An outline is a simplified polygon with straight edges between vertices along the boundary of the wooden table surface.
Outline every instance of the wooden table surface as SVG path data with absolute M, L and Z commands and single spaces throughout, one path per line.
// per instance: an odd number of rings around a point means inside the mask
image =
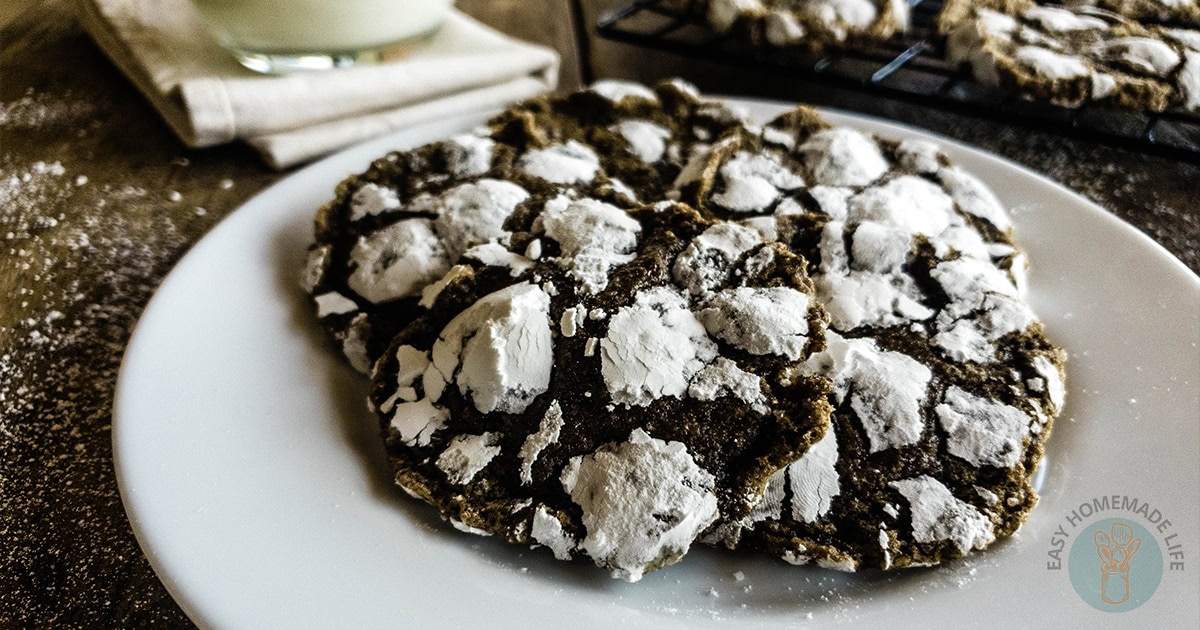
M 176 140 L 145 101 L 80 29 L 66 0 L 25 3 L 0 1 L 0 628 L 29 626 L 124 627 L 189 625 L 140 552 L 122 508 L 111 463 L 111 406 L 117 369 L 131 329 L 152 292 L 179 257 L 221 219 L 255 193 L 287 174 L 269 171 L 248 148 L 238 145 L 189 151 Z M 562 88 L 572 89 L 588 78 L 618 77 L 649 81 L 681 75 L 709 92 L 794 100 L 870 113 L 931 130 L 1006 156 L 1072 188 L 1148 234 L 1196 271 L 1200 269 L 1200 167 L 969 117 L 802 84 L 768 72 L 754 73 L 598 40 L 590 33 L 600 13 L 620 5 L 620 0 L 458 0 L 461 9 L 513 35 L 552 46 L 563 54 Z

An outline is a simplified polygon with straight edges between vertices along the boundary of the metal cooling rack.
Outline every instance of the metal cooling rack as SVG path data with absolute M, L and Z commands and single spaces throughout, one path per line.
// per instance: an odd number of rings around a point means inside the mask
M 1072 109 L 1023 99 L 974 81 L 968 73 L 949 66 L 944 60 L 943 38 L 938 35 L 935 22 L 942 0 L 908 0 L 912 8 L 912 29 L 885 42 L 856 45 L 854 49 L 829 50 L 818 53 L 755 46 L 739 38 L 715 33 L 700 19 L 661 0 L 635 0 L 629 5 L 601 17 L 597 27 L 600 35 L 607 39 L 717 62 L 775 70 L 792 77 L 931 106 L 1084 137 L 1117 147 L 1200 163 L 1200 116 L 1181 112 L 1147 113 L 1094 104 Z

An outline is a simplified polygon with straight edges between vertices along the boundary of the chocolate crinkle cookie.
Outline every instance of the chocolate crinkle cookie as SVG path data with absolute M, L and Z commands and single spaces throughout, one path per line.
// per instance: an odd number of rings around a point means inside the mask
M 631 203 L 641 197 L 659 201 L 690 155 L 742 121 L 739 115 L 719 102 L 701 98 L 693 86 L 680 81 L 666 81 L 653 90 L 638 84 L 602 80 L 587 90 L 561 96 L 535 98 L 511 107 L 478 130 L 406 151 L 393 152 L 375 161 L 367 171 L 339 183 L 334 199 L 317 212 L 314 241 L 300 283 L 312 297 L 318 319 L 354 367 L 364 373 L 396 334 L 418 313 L 423 290 L 480 244 L 508 244 L 511 234 L 503 225 L 518 205 L 532 195 L 569 192 Z
M 1114 14 L 1141 22 L 1183 26 L 1193 28 L 1200 28 L 1200 0 L 1063 0 L 1062 2 L 1042 4 L 1058 4 L 1072 9 L 1091 8 L 1105 10 Z
M 765 549 L 797 564 L 815 561 L 825 567 L 848 570 L 928 565 L 966 554 L 1016 530 L 1037 500 L 1031 484 L 1052 420 L 1063 404 L 1063 353 L 1044 338 L 1041 325 L 1024 300 L 1026 258 L 1011 241 L 1011 222 L 1002 205 L 981 181 L 948 160 L 934 144 L 922 141 L 890 142 L 851 128 L 828 126 L 812 111 L 801 107 L 760 128 L 733 131 L 687 165 L 680 178 L 682 200 L 709 214 L 735 220 L 783 243 L 808 261 L 817 297 L 832 317 L 825 350 L 804 363 L 800 373 L 832 380 L 833 427 L 822 440 L 770 481 L 766 498 L 748 518 L 708 534 L 710 543 Z
M 1038 498 L 1031 481 L 1065 394 L 1062 351 L 1048 341 L 1025 299 L 1027 257 L 1013 241 L 1011 219 L 986 185 L 925 140 L 896 142 L 825 122 L 814 110 L 801 106 L 760 127 L 678 80 L 654 87 L 608 81 L 577 93 L 533 99 L 510 107 L 477 132 L 383 158 L 339 187 L 336 199 L 320 211 L 305 282 L 322 322 L 356 365 L 373 379 L 370 407 L 377 412 L 398 484 L 462 530 L 544 547 L 561 559 L 586 557 L 626 581 L 679 560 L 696 541 L 845 570 L 933 565 L 985 547 L 1019 528 Z
M 743 227 L 706 221 L 690 209 L 671 203 L 625 209 L 591 197 L 564 194 L 530 201 L 508 222 L 513 234 L 503 265 L 480 263 L 478 256 L 454 267 L 426 293 L 429 308 L 393 340 L 373 372 L 372 406 L 378 410 L 398 484 L 410 494 L 432 504 L 459 529 L 500 536 L 513 543 L 545 545 L 559 558 L 588 557 L 617 577 L 636 582 L 644 573 L 679 561 L 699 534 L 717 523 L 742 519 L 761 501 L 767 480 L 824 435 L 828 423 L 827 378 L 802 373 L 801 366 L 824 349 L 824 313 L 815 301 L 803 260 Z
M 909 25 L 909 3 L 905 0 L 668 0 L 668 3 L 697 15 L 719 33 L 727 33 L 744 38 L 757 45 L 780 47 L 794 47 L 817 50 L 832 46 L 851 45 L 855 42 L 884 40 L 896 33 L 906 31 Z
M 947 36 L 946 53 L 949 64 L 967 66 L 978 81 L 1030 98 L 1073 108 L 1093 100 L 1131 109 L 1158 111 L 1173 109 L 1200 112 L 1200 21 L 1184 25 L 1148 24 L 1084 4 L 1067 7 L 1041 5 L 1030 0 L 948 0 L 939 19 L 939 29 Z M 1131 10 L 1135 2 L 1098 3 Z M 1197 7 L 1188 0 L 1181 0 L 1178 6 Z

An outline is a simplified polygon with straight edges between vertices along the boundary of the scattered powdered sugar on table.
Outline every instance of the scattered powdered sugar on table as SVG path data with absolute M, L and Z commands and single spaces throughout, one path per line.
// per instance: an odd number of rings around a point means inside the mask
M 54 126 L 79 126 L 80 121 L 89 121 L 96 113 L 96 105 L 88 100 L 74 97 L 70 91 L 59 95 L 36 91 L 30 87 L 21 98 L 0 104 L 0 128 L 12 130 L 24 130 Z
M 0 105 L 0 283 L 5 295 L 0 300 L 0 493 L 5 508 L 0 511 L 0 627 L 14 627 L 8 614 L 71 626 L 103 625 L 136 618 L 178 625 L 183 619 L 153 575 L 130 532 L 119 498 L 112 467 L 111 407 L 118 368 L 133 325 L 156 286 L 174 262 L 219 216 L 199 217 L 190 204 L 169 204 L 172 187 L 165 176 L 153 187 L 144 170 L 163 172 L 184 168 L 167 164 L 111 166 L 72 152 L 71 143 L 31 147 L 32 138 L 85 138 L 96 126 L 97 105 L 86 99 L 32 92 Z

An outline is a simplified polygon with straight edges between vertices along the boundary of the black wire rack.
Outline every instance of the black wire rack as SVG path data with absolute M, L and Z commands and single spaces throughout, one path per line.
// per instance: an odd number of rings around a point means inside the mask
M 945 63 L 944 44 L 935 24 L 943 0 L 908 0 L 912 10 L 912 26 L 908 31 L 889 40 L 816 53 L 799 50 L 755 46 L 741 38 L 714 33 L 700 18 L 663 0 L 634 0 L 631 4 L 601 17 L 596 29 L 606 39 L 722 63 L 770 69 L 792 77 L 935 107 L 1084 137 L 1126 149 L 1200 163 L 1200 116 L 1183 112 L 1141 112 L 1092 103 L 1076 108 L 1064 108 L 1047 103 L 1025 100 L 974 80 L 969 73 Z

